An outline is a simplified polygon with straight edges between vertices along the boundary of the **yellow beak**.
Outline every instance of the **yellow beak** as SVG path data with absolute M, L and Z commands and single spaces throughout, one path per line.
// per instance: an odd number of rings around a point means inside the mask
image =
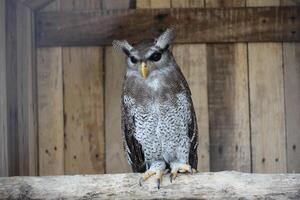
M 141 73 L 144 78 L 147 78 L 148 74 L 149 70 L 148 72 L 148 68 L 145 63 L 146 62 L 142 62 L 141 65 Z

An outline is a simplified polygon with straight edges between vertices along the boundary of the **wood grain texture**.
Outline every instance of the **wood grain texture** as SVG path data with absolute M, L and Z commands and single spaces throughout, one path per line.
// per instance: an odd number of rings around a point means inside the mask
M 17 65 L 18 103 L 18 124 L 19 168 L 19 175 L 29 175 L 33 176 L 38 174 L 38 157 L 37 122 L 37 81 L 36 77 L 37 73 L 35 60 L 34 31 L 34 18 L 31 9 L 22 4 L 18 4 L 17 7 L 17 56 Z
M 251 117 L 252 158 L 253 162 L 253 172 L 266 173 L 273 173 L 286 172 L 286 144 L 285 121 L 283 81 L 282 56 L 282 45 L 275 43 L 248 43 L 249 61 L 249 70 Z
M 300 5 L 300 1 L 298 0 L 281 0 L 280 3 L 281 6 L 299 6 Z
M 6 89 L 7 101 L 7 120 L 8 142 L 8 148 L 9 176 L 19 175 L 19 150 L 18 146 L 19 142 L 18 133 L 18 99 L 17 68 L 17 22 L 17 12 L 16 14 L 17 6 L 17 0 L 6 0 L 5 4 L 6 6 L 6 14 L 5 18 L 7 19 L 6 24 L 6 83 L 7 91 Z
M 37 46 L 50 46 L 61 45 L 65 46 L 76 45 L 96 45 L 111 44 L 113 39 L 121 39 L 126 38 L 131 42 L 136 42 L 144 38 L 156 36 L 165 28 L 173 24 L 177 29 L 177 38 L 176 43 L 215 42 L 279 41 L 300 41 L 300 24 L 300 20 L 294 20 L 300 18 L 300 7 L 292 7 L 241 8 L 209 9 L 205 10 L 196 8 L 174 9 L 148 9 L 126 10 L 110 12 L 99 11 L 89 12 L 61 12 L 41 13 L 37 14 Z M 196 26 L 190 24 L 198 24 Z
M 205 0 L 171 0 L 171 7 L 174 8 L 204 8 L 204 6 Z
M 97 47 L 77 48 L 63 48 L 63 60 L 64 100 L 65 144 L 65 174 L 92 173 L 104 173 L 104 143 L 103 92 L 103 66 L 102 49 Z
M 122 84 L 126 69 L 126 61 L 125 57 L 123 53 L 117 53 L 110 45 L 105 48 L 105 103 L 105 151 L 106 173 L 114 173 L 127 172 L 131 171 L 131 167 L 128 164 L 125 154 L 123 146 L 121 127 L 121 105 L 120 107 L 121 99 Z M 135 7 L 135 5 L 131 5 L 129 1 L 122 1 L 122 3 L 117 5 L 121 1 L 114 1 L 106 0 L 103 2 L 106 9 L 127 9 L 131 6 Z
M 125 157 L 125 153 L 123 148 L 123 144 L 121 130 L 121 109 L 120 105 L 121 99 L 122 84 L 127 66 L 126 65 L 126 60 L 125 55 L 117 52 L 111 47 L 107 47 L 105 50 L 105 129 L 106 137 L 105 141 L 106 149 L 106 173 L 114 173 L 127 172 L 131 171 L 131 170 Z
M 42 177 L 28 177 L 0 178 L 0 195 L 5 199 L 17 199 L 20 197 L 30 199 L 126 199 L 171 199 L 175 200 L 184 199 L 255 199 L 299 199 L 300 174 L 288 174 L 284 175 L 280 174 L 253 174 L 233 172 L 221 172 L 217 173 L 199 173 L 192 175 L 184 175 L 180 176 L 172 183 L 165 177 L 159 190 L 155 186 L 156 182 L 151 178 L 139 188 L 137 181 L 141 176 L 137 174 L 94 175 L 78 176 Z
M 37 10 L 41 9 L 49 4 L 55 0 L 18 0 L 22 3 L 23 3 L 31 9 L 33 10 Z
M 6 81 L 6 28 L 6 22 L 5 24 L 6 19 L 5 14 L 6 16 L 5 7 L 6 9 L 5 3 L 7 2 L 3 1 L 0 1 L 0 177 L 7 176 L 9 175 L 8 167 L 8 140 L 7 119 L 7 101 L 6 88 L 7 90 Z
M 273 6 L 280 6 L 280 0 L 246 0 L 247 2 L 247 7 L 259 7 L 264 6 L 262 7 Z
M 66 11 L 84 10 L 100 10 L 102 7 L 102 1 L 100 0 L 57 0 L 55 1 L 60 1 L 61 10 Z
M 141 9 L 147 8 L 145 9 L 154 8 L 152 9 L 157 8 L 170 8 L 171 6 L 171 0 L 136 0 L 136 8 Z
M 250 139 L 249 112 L 247 66 L 247 48 L 246 44 L 240 43 L 235 44 L 216 44 L 207 46 L 208 92 L 209 117 L 210 137 L 210 165 L 212 171 L 229 170 L 236 170 L 248 172 L 251 170 L 250 153 Z
M 206 8 L 220 8 L 229 7 L 227 8 L 234 7 L 245 7 L 246 3 L 246 0 L 205 0 L 205 4 Z
M 177 63 L 180 67 L 190 87 L 192 94 L 192 98 L 194 106 L 197 119 L 198 129 L 198 143 L 199 141 L 198 150 L 198 171 L 209 171 L 210 169 L 209 141 L 209 130 L 208 111 L 207 76 L 207 65 L 206 44 L 196 44 L 194 45 L 175 45 L 173 49 L 173 53 Z
M 64 174 L 64 133 L 63 110 L 63 101 L 62 56 L 62 52 L 61 48 L 37 48 L 38 84 L 38 95 L 39 137 L 39 175 L 45 176 L 46 175 L 60 175 Z
M 299 157 L 300 153 L 300 107 L 300 50 L 300 43 L 283 43 L 284 65 L 284 75 L 285 95 L 286 123 L 287 145 L 287 168 L 288 172 L 295 173 L 300 173 L 300 161 Z

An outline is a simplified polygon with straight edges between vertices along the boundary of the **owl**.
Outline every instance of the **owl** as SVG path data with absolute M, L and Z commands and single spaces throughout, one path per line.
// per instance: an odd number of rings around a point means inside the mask
M 126 157 L 134 172 L 143 172 L 139 181 L 140 185 L 150 177 L 155 176 L 157 186 L 159 190 L 162 177 L 170 169 L 170 181 L 174 180 L 179 172 L 187 172 L 191 173 L 197 169 L 197 122 L 188 84 L 175 60 L 169 47 L 175 36 L 174 29 L 169 28 L 156 39 L 146 40 L 131 46 L 126 40 L 121 41 L 117 40 L 113 41 L 113 46 L 126 54 L 127 58 L 127 69 L 123 84 L 123 89 L 121 99 L 122 121 L 122 133 Z

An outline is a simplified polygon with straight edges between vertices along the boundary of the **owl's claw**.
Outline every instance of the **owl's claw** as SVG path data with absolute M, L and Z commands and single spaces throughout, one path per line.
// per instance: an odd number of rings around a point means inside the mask
M 139 185 L 142 186 L 142 183 L 146 181 L 147 179 L 155 174 L 156 174 L 156 180 L 157 188 L 160 189 L 161 181 L 162 181 L 162 177 L 164 173 L 164 171 L 155 171 L 149 170 L 145 172 L 139 180 Z
M 170 176 L 170 180 L 171 184 L 173 180 L 175 180 L 178 175 L 178 172 L 182 173 L 187 172 L 192 174 L 197 171 L 194 169 L 189 165 L 187 164 L 175 163 L 170 167 L 172 168 Z

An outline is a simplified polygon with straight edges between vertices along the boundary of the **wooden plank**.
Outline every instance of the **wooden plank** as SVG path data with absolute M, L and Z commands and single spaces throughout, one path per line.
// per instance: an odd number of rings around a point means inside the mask
M 63 94 L 62 71 L 62 53 L 61 48 L 37 48 L 38 92 L 38 100 L 39 132 L 39 175 L 45 176 L 46 175 L 60 175 L 64 174 L 64 134 L 63 111 Z
M 63 48 L 64 86 L 64 96 L 65 142 L 65 174 L 90 173 L 104 173 L 104 141 L 103 94 L 103 75 L 102 68 L 103 64 L 102 49 L 97 47 L 77 48 Z
M 20 2 L 25 4 L 27 6 L 33 10 L 37 10 L 41 9 L 49 4 L 55 0 L 19 0 Z
M 247 65 L 247 46 L 243 43 L 239 43 L 235 44 L 216 44 L 207 46 L 208 89 L 209 118 L 210 140 L 210 165 L 212 171 L 231 170 L 236 170 L 248 172 L 251 170 L 250 155 L 250 138 L 248 90 Z
M 171 7 L 174 8 L 204 8 L 204 6 L 205 0 L 171 0 Z
M 280 0 L 262 0 L 264 1 L 260 0 L 246 0 L 247 2 L 247 7 L 259 7 L 264 6 L 262 7 L 271 6 L 280 6 Z
M 74 12 L 61 12 L 41 13 L 37 14 L 37 46 L 74 45 L 96 45 L 111 44 L 113 39 L 121 39 L 126 38 L 131 42 L 136 42 L 144 38 L 157 36 L 162 29 L 171 25 L 176 26 L 177 30 L 177 38 L 176 43 L 215 42 L 279 41 L 300 41 L 300 24 L 300 20 L 294 20 L 300 18 L 300 7 L 294 7 L 239 8 L 213 9 L 206 9 L 206 10 L 194 8 L 176 9 L 143 9 L 114 11 Z M 144 34 L 135 34 L 141 32 Z
M 284 107 L 283 75 L 282 62 L 282 45 L 275 43 L 248 43 L 249 61 L 249 72 L 250 92 L 251 114 L 251 127 L 252 149 L 253 172 L 264 173 L 271 173 L 286 172 L 286 141 Z
M 105 140 L 106 150 L 106 173 L 114 173 L 127 172 L 131 171 L 131 170 L 125 157 L 121 132 L 121 113 L 120 104 L 121 98 L 122 84 L 126 69 L 126 60 L 124 54 L 117 53 L 112 47 L 107 47 L 105 50 L 105 128 L 106 136 Z
M 7 119 L 7 106 L 6 108 L 7 103 L 6 88 L 7 88 L 6 83 L 6 28 L 6 22 L 5 24 L 6 19 L 5 14 L 6 16 L 5 7 L 6 9 L 5 3 L 7 2 L 3 1 L 0 1 L 0 177 L 7 176 L 9 175 L 8 167 L 8 140 Z
M 18 104 L 17 73 L 17 33 L 16 29 L 17 27 L 17 19 L 16 12 L 17 2 L 14 0 L 6 0 L 6 20 L 7 18 L 6 25 L 6 84 L 7 88 L 6 92 L 7 96 L 7 120 L 8 142 L 8 146 L 9 176 L 19 175 L 19 156 L 18 139 L 19 141 L 18 134 Z
M 215 173 L 196 173 L 193 175 L 184 175 L 180 176 L 176 179 L 176 183 L 171 183 L 167 177 L 162 179 L 161 189 L 157 191 L 156 182 L 152 178 L 141 187 L 136 184 L 141 174 L 92 175 L 63 176 L 53 177 L 24 177 L 0 178 L 0 194 L 3 199 L 8 199 L 20 197 L 25 197 L 29 199 L 42 199 L 46 200 L 61 199 L 104 199 L 108 200 L 121 199 L 146 199 L 150 200 L 165 199 L 179 200 L 186 199 L 250 199 L 254 200 L 263 199 L 299 199 L 300 174 L 257 174 L 233 172 L 226 171 Z
M 102 2 L 103 8 L 101 9 L 105 10 L 118 9 L 125 9 L 134 8 L 136 7 L 135 2 L 136 1 L 130 0 L 102 0 L 103 4 Z
M 19 150 L 19 175 L 29 175 L 33 176 L 38 174 L 38 157 L 37 124 L 37 101 L 36 97 L 37 93 L 36 83 L 36 67 L 34 57 L 35 59 L 34 32 L 34 23 L 33 14 L 30 8 L 27 7 L 22 4 L 17 4 L 17 42 L 18 40 L 17 49 L 17 71 L 18 97 L 18 130 L 19 144 L 18 142 Z
M 300 5 L 300 1 L 298 0 L 281 0 L 280 3 L 280 5 L 285 6 L 299 6 Z
M 251 128 L 252 166 L 253 172 L 264 172 L 268 173 L 277 172 L 286 172 L 286 141 L 284 107 L 283 79 L 282 58 L 282 43 L 248 43 L 248 50 L 249 74 L 250 90 Z M 264 1 L 254 0 L 247 0 L 247 6 L 257 7 L 258 6 L 280 6 L 280 0 L 268 0 Z M 268 72 L 272 70 L 272 73 Z
M 300 161 L 299 157 L 300 153 L 300 136 L 299 132 L 300 128 L 300 103 L 299 105 L 300 99 L 300 43 L 283 43 L 284 63 L 284 77 L 285 93 L 286 123 L 287 145 L 287 168 L 288 172 L 293 173 L 300 173 Z
M 136 0 L 136 8 L 141 9 L 158 8 L 170 8 L 171 6 L 171 0 Z
M 199 141 L 198 150 L 198 171 L 210 171 L 209 141 L 209 130 L 208 113 L 207 78 L 207 68 L 206 46 L 203 44 L 196 44 L 194 45 L 175 45 L 173 49 L 173 53 L 177 63 L 180 67 L 185 77 L 189 84 L 192 93 L 192 97 L 197 119 L 199 133 L 198 134 Z
M 247 0 L 206 0 L 205 4 L 206 8 L 220 8 L 229 7 L 227 8 L 234 7 L 245 7 L 246 2 L 245 1 Z
M 66 11 L 84 10 L 98 10 L 102 8 L 102 0 L 58 0 L 56 1 L 60 1 L 61 10 Z

